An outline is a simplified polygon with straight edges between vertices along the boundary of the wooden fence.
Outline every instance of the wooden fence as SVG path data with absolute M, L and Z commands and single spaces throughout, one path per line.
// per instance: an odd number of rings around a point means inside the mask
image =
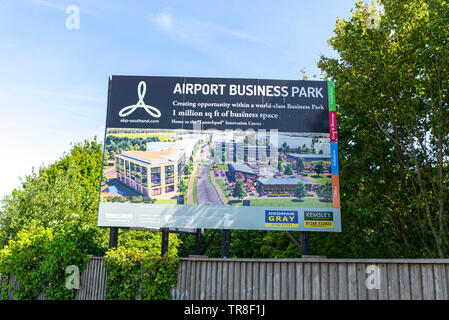
M 177 299 L 208 300 L 222 299 L 255 300 L 421 300 L 449 300 L 449 259 L 421 260 L 394 260 L 304 259 L 206 259 L 190 258 L 182 259 L 177 284 L 172 291 L 172 298 Z M 370 274 L 366 272 L 366 268 L 372 264 L 378 267 L 379 283 L 378 289 L 368 289 L 365 283 Z
M 233 259 L 185 258 L 180 261 L 178 282 L 171 292 L 173 299 L 190 300 L 364 300 L 449 300 L 449 259 L 410 259 L 405 260 L 375 259 Z M 77 291 L 76 300 L 100 300 L 105 298 L 107 271 L 104 266 L 102 258 L 91 258 L 81 276 L 81 288 Z M 367 266 L 378 266 L 378 289 L 368 289 L 366 285 L 367 278 L 375 276 L 367 273 Z M 17 283 L 10 276 L 10 284 L 17 288 Z M 13 292 L 9 292 L 12 299 Z M 38 299 L 45 299 L 42 295 Z

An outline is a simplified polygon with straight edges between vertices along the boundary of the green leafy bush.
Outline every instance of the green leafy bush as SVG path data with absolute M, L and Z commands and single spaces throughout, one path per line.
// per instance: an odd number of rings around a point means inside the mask
M 66 288 L 65 283 L 67 275 L 65 271 L 68 266 L 74 265 L 83 270 L 90 255 L 102 255 L 106 251 L 96 241 L 98 231 L 93 228 L 80 228 L 78 224 L 64 230 L 56 231 L 51 228 L 45 228 L 32 223 L 30 227 L 22 229 L 18 234 L 16 240 L 10 240 L 7 246 L 0 250 L 0 274 L 8 276 L 13 274 L 15 279 L 20 285 L 14 292 L 14 299 L 26 300 L 35 299 L 41 292 L 48 300 L 74 299 L 75 291 Z M 6 299 L 5 288 L 1 298 Z
M 107 293 L 105 298 L 109 300 L 113 300 L 117 299 L 122 300 L 165 300 L 170 299 L 170 289 L 176 285 L 179 262 L 177 258 L 155 256 L 144 254 L 141 250 L 133 249 L 120 248 L 107 251 L 105 263 L 109 273 L 107 281 Z

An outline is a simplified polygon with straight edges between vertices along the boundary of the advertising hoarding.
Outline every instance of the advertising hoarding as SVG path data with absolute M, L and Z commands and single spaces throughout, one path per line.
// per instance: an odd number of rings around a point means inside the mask
M 97 226 L 143 228 L 192 228 L 320 231 L 341 232 L 337 136 L 334 82 L 284 80 L 177 77 L 110 76 L 103 169 Z

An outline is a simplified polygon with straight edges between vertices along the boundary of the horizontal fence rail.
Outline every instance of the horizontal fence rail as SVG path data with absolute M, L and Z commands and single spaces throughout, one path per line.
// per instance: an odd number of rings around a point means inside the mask
M 177 283 L 171 291 L 172 298 L 178 300 L 449 300 L 449 259 L 282 259 L 220 259 L 196 258 L 181 258 Z M 75 300 L 103 300 L 106 293 L 106 282 L 108 273 L 104 265 L 103 258 L 92 257 L 88 262 L 80 278 L 80 288 L 76 293 Z M 11 275 L 8 283 L 13 289 L 8 292 L 8 298 L 13 299 L 14 291 L 19 285 Z M 46 299 L 41 293 L 36 299 Z M 7 280 L 0 277 L 0 285 Z

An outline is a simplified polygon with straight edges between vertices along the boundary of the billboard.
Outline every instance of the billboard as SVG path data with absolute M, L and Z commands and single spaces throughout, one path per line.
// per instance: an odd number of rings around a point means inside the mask
M 110 76 L 109 86 L 102 180 L 97 226 L 110 227 L 151 228 L 191 228 L 320 231 L 341 232 L 338 156 L 334 82 L 323 81 L 176 77 L 136 76 Z

